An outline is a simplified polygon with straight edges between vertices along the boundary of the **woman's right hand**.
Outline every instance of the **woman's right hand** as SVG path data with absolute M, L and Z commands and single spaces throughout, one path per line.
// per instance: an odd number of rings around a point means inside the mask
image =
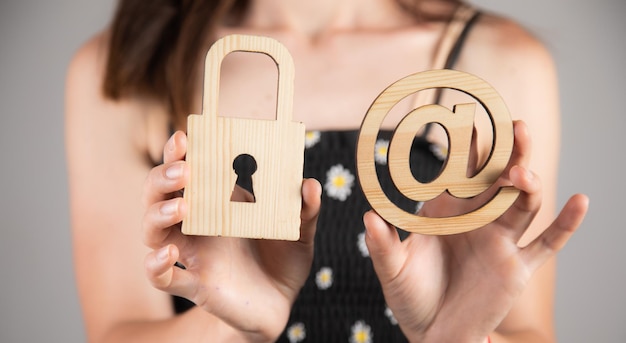
M 185 297 L 215 316 L 250 340 L 257 341 L 274 341 L 284 329 L 293 303 L 309 274 L 313 256 L 313 243 L 320 204 L 321 186 L 315 179 L 308 179 L 303 181 L 300 239 L 294 242 L 284 241 L 197 236 L 189 236 L 181 233 L 180 224 L 187 211 L 186 204 L 180 195 L 189 178 L 189 170 L 184 160 L 186 152 L 186 134 L 177 131 L 168 141 L 164 150 L 164 163 L 152 169 L 145 183 L 143 197 L 146 208 L 143 223 L 145 245 L 154 250 L 146 256 L 145 267 L 148 278 L 154 287 L 174 295 Z M 251 196 L 241 189 L 235 196 L 246 199 Z M 186 270 L 173 265 L 177 262 L 183 264 Z

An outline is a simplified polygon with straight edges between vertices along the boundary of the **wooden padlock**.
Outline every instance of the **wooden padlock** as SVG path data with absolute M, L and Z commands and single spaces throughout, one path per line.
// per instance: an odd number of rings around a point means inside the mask
M 299 240 L 301 200 L 301 187 L 303 174 L 305 125 L 292 121 L 294 65 L 291 55 L 283 45 L 271 38 L 245 35 L 229 35 L 214 43 L 207 54 L 205 62 L 205 75 L 202 114 L 188 116 L 188 142 L 186 159 L 191 171 L 190 180 L 183 194 L 188 206 L 188 213 L 182 224 L 183 234 L 290 240 Z M 221 64 L 226 55 L 235 51 L 262 53 L 272 58 L 278 67 L 278 85 L 276 121 L 221 117 L 217 114 Z M 237 177 L 233 168 L 233 162 L 239 155 L 251 155 L 258 166 L 252 176 L 255 202 L 242 202 L 230 201 Z

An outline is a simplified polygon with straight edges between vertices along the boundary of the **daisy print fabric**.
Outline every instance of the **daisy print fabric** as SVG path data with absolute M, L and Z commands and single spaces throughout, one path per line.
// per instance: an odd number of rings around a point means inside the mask
M 339 164 L 331 167 L 327 173 L 326 177 L 326 181 L 324 185 L 324 189 L 329 197 L 330 197 L 344 202 L 351 193 L 355 178 L 353 174 L 341 164 Z
M 365 241 L 365 236 L 366 234 L 367 233 L 363 232 L 358 234 L 357 239 L 357 246 L 363 258 L 364 257 L 368 257 L 370 256 L 369 251 L 367 245 Z
M 290 343 L 298 343 L 303 341 L 306 337 L 306 332 L 305 327 L 303 323 L 298 322 L 291 325 L 287 330 L 287 337 Z
M 387 306 L 386 307 L 384 313 L 385 315 L 389 320 L 392 325 L 397 325 L 398 323 L 391 309 Z
M 305 148 L 310 148 L 316 145 L 320 140 L 321 136 L 321 132 L 319 131 L 307 131 L 305 134 Z
M 327 267 L 323 267 L 317 272 L 316 277 L 316 283 L 319 289 L 321 290 L 325 290 L 331 287 L 333 283 L 333 272 L 331 268 Z
M 378 139 L 375 144 L 375 149 L 374 147 L 375 152 L 374 159 L 375 157 L 375 162 L 382 165 L 386 165 L 387 163 L 387 158 L 389 146 L 389 140 L 382 139 Z
M 372 336 L 371 327 L 362 321 L 357 321 L 352 327 L 352 333 L 350 339 L 350 343 L 372 343 Z

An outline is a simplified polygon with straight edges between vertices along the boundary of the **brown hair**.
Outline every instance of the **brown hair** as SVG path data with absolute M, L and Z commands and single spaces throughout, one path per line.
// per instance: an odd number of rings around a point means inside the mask
M 206 45 L 204 40 L 215 26 L 227 22 L 236 24 L 244 14 L 248 6 L 248 0 L 119 0 L 111 27 L 106 68 L 103 87 L 105 96 L 116 100 L 133 95 L 149 96 L 158 99 L 167 105 L 174 119 L 189 115 L 195 85 L 194 78 L 200 65 L 199 60 L 204 52 L 200 49 Z M 437 15 L 440 5 L 457 7 L 461 0 L 433 0 L 435 11 L 421 5 L 432 3 L 424 0 L 398 0 L 400 4 L 420 19 L 439 20 L 448 19 L 449 15 Z

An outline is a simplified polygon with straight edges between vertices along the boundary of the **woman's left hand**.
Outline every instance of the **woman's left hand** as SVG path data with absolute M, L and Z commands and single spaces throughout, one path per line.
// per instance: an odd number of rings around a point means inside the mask
M 539 178 L 527 169 L 530 147 L 530 140 L 524 123 L 515 123 L 515 148 L 508 167 L 498 185 L 511 184 L 522 192 L 513 205 L 495 221 L 479 229 L 465 233 L 445 236 L 431 236 L 412 234 L 401 242 L 395 228 L 387 223 L 373 211 L 366 213 L 364 219 L 367 230 L 366 241 L 375 269 L 382 286 L 386 301 L 404 333 L 411 341 L 428 342 L 482 342 L 503 320 L 527 285 L 534 271 L 561 249 L 581 223 L 587 210 L 588 200 L 583 194 L 571 197 L 558 216 L 538 237 L 525 247 L 519 247 L 517 243 L 536 215 L 541 205 L 541 187 Z M 481 201 L 485 199 L 461 200 L 443 196 L 424 206 L 420 214 L 427 216 L 441 216 L 441 208 L 452 206 L 456 208 L 465 206 L 461 202 Z

